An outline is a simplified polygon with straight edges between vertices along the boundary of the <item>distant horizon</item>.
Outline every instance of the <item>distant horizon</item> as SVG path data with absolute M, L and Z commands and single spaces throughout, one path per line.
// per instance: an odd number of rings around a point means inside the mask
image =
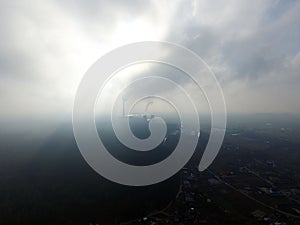
M 0 133 L 15 132 L 19 131 L 20 133 L 25 132 L 29 132 L 33 130 L 36 132 L 41 131 L 46 129 L 50 131 L 57 128 L 63 124 L 72 124 L 72 116 L 64 114 L 60 116 L 45 116 L 33 117 L 12 119 L 10 118 L 0 118 L 0 123 L 1 129 Z M 277 122 L 292 121 L 296 124 L 300 124 L 300 114 L 292 113 L 228 113 L 227 118 L 228 126 L 232 122 L 237 122 L 239 123 L 248 122 L 248 120 L 260 122 L 261 119 L 268 120 L 274 120 L 279 119 L 279 121 Z M 209 114 L 203 114 L 199 116 L 200 120 L 200 124 L 205 123 L 211 118 Z M 105 119 L 109 119 L 110 115 L 100 116 Z M 95 120 L 99 122 L 99 117 Z M 237 118 L 233 117 L 237 116 Z

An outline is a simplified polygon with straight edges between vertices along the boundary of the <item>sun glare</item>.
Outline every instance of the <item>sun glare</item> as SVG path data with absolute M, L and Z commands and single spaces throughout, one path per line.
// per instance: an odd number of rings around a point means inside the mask
M 159 40 L 161 36 L 160 32 L 156 30 L 153 26 L 143 21 L 134 21 L 128 23 L 122 22 L 117 26 L 113 39 L 117 42 L 121 44 L 126 44 L 132 42 L 140 41 Z

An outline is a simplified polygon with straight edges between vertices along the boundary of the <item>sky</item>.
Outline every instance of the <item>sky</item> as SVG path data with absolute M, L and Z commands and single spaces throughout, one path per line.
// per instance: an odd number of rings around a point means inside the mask
M 198 1 L 155 1 L 95 1 L 68 1 L 0 1 L 0 115 L 2 120 L 20 120 L 28 118 L 47 118 L 60 115 L 68 116 L 72 114 L 72 108 L 77 87 L 88 68 L 99 58 L 108 52 L 123 45 L 140 41 L 167 41 L 187 47 L 199 55 L 210 67 L 218 79 L 223 90 L 228 113 L 300 113 L 300 11 L 300 1 L 281 0 L 249 1 L 232 0 Z M 108 91 L 114 92 L 116 87 Z

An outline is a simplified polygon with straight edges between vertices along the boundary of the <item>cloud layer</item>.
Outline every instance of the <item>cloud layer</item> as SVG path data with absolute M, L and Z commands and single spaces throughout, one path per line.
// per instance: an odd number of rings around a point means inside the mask
M 2 117 L 45 116 L 71 113 L 75 91 L 84 73 L 100 56 L 117 47 L 134 41 L 157 40 L 174 42 L 187 47 L 199 54 L 211 67 L 218 78 L 223 88 L 229 112 L 281 112 L 300 113 L 300 88 L 300 1 L 229 1 L 219 0 L 217 1 L 134 1 L 129 3 L 122 1 L 109 2 L 105 1 L 5 1 L 0 2 L 0 104 Z

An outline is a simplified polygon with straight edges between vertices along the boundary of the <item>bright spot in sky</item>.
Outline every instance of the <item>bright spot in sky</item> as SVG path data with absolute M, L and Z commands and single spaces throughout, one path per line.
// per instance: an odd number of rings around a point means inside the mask
M 116 42 L 122 44 L 140 41 L 159 40 L 161 36 L 160 32 L 155 30 L 154 27 L 144 21 L 138 20 L 130 22 L 120 22 L 115 31 L 113 35 L 113 40 L 118 41 Z

